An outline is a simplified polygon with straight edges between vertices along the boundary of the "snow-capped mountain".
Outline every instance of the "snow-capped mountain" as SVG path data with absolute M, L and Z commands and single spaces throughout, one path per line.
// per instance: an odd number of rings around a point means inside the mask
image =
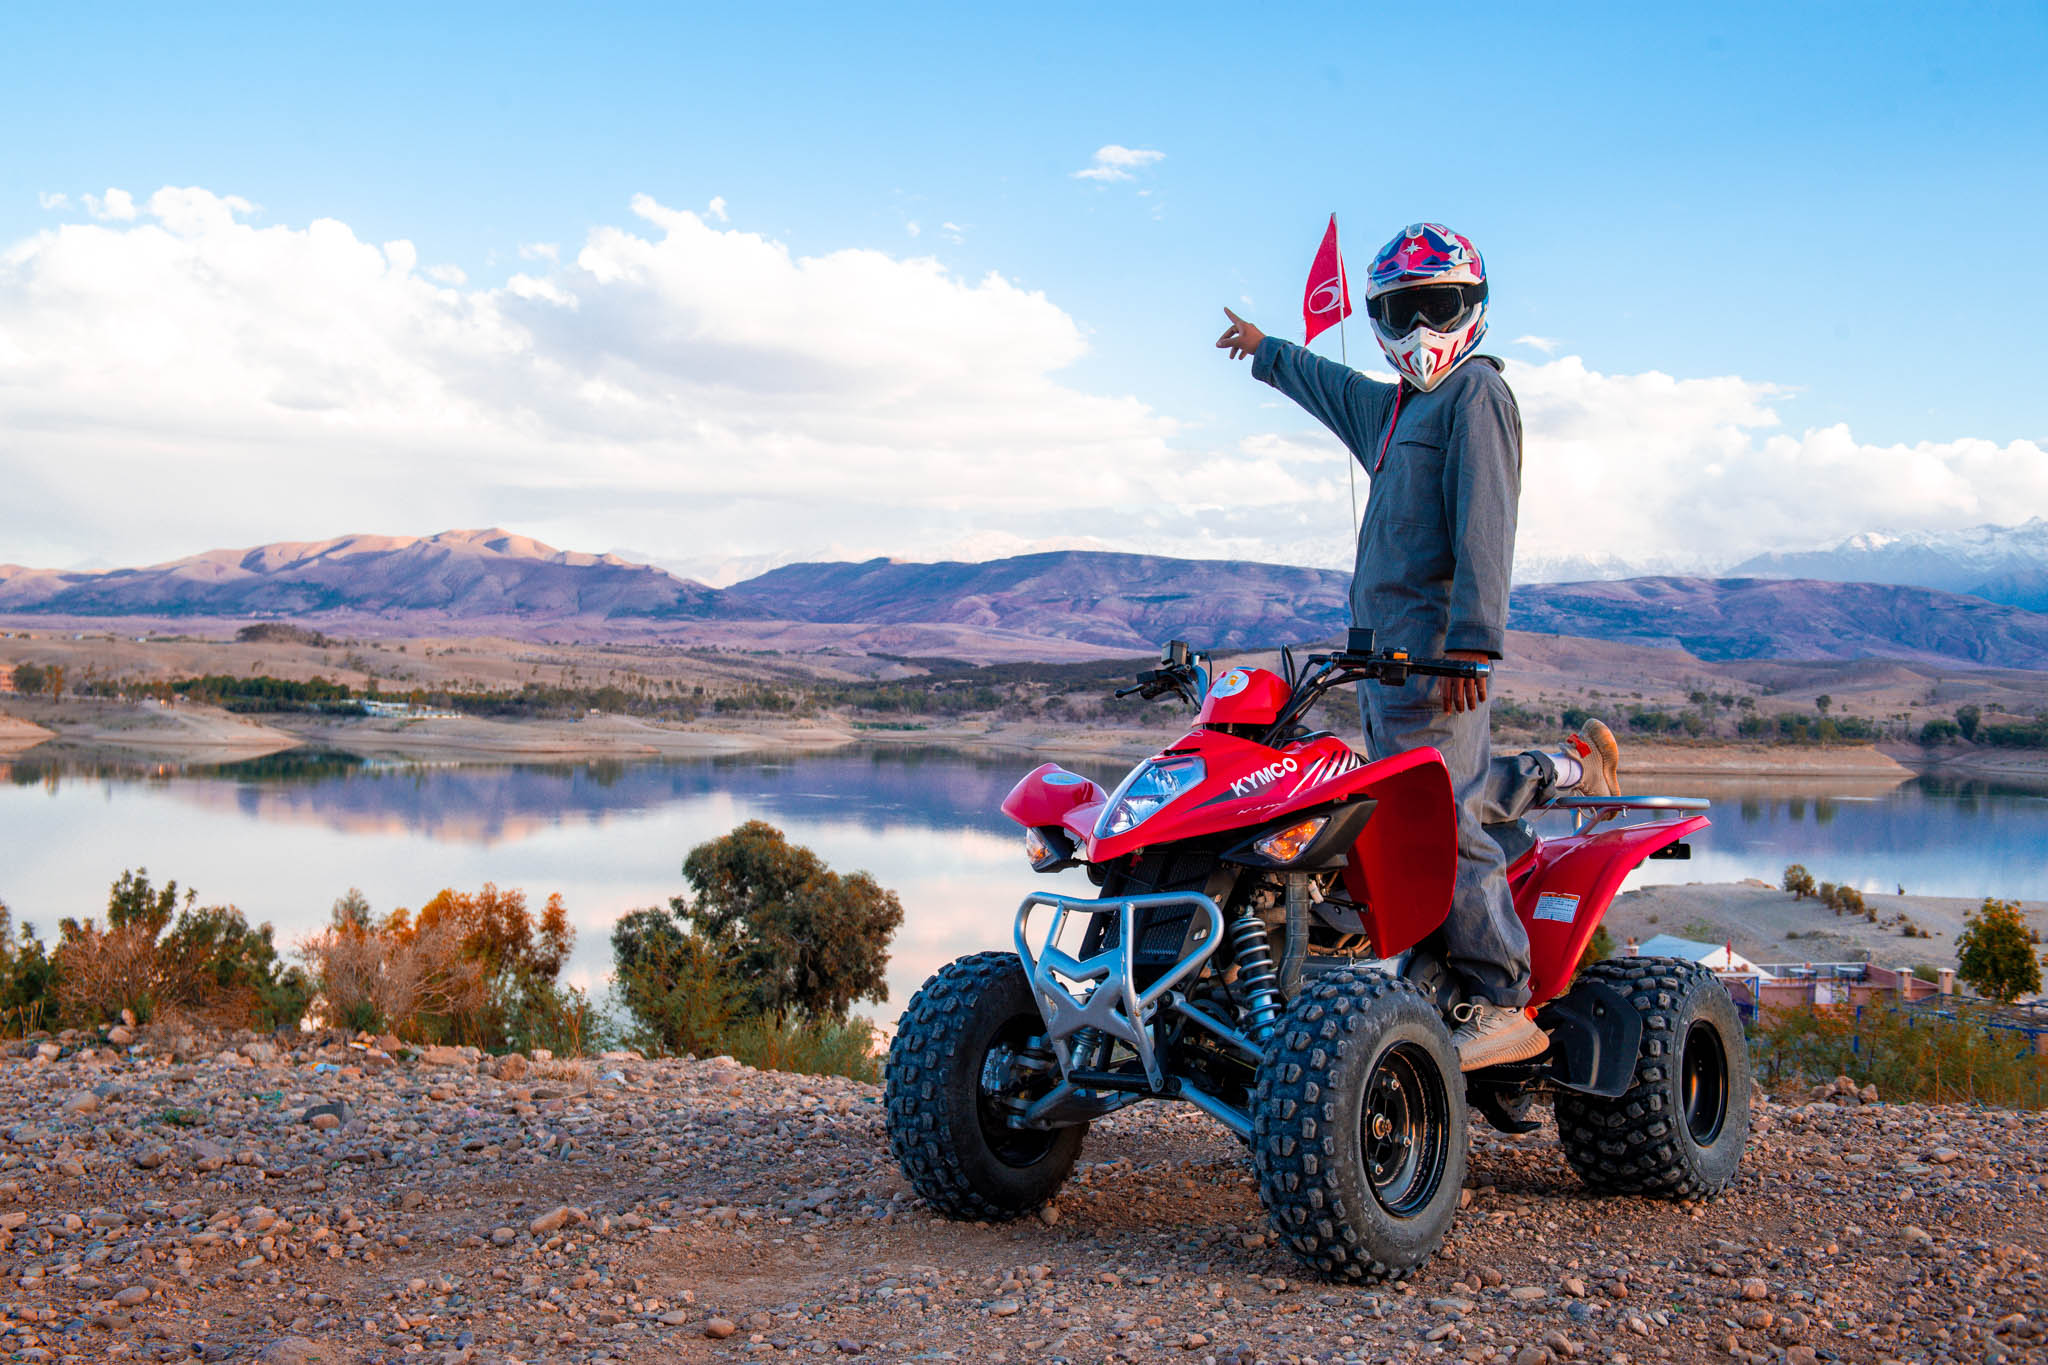
M 1656 576 L 1711 576 L 1721 565 L 1696 557 L 1667 556 L 1630 560 L 1604 552 L 1580 555 L 1517 554 L 1512 577 L 1517 585 L 1536 585 L 1619 580 Z
M 1919 586 L 1979 597 L 2036 611 L 2048 610 L 2048 518 L 2037 516 L 2012 527 L 1988 524 L 1952 532 L 1861 533 L 1823 550 L 1762 554 L 1725 569 L 1723 577 L 1793 578 Z

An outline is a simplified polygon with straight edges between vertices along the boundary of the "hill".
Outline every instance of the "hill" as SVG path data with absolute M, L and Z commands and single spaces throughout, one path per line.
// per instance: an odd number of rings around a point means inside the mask
M 1513 629 L 1680 648 L 1704 660 L 1897 658 L 2027 669 L 2048 668 L 2048 615 L 1931 589 L 1878 584 L 1756 579 L 1663 578 L 1523 587 L 1513 593 L 1510 622 Z
M 1331 639 L 1346 625 L 1348 574 L 1302 567 L 1085 551 L 1044 553 L 976 563 L 811 563 L 786 566 L 721 590 L 615 556 L 567 552 L 494 528 L 415 538 L 364 536 L 213 551 L 146 568 L 77 573 L 0 567 L 0 614 L 44 619 L 245 623 L 251 618 L 289 618 L 357 630 L 733 644 L 753 648 L 815 648 L 834 641 L 857 649 L 1017 658 L 1056 647 L 1059 655 L 1148 652 L 1171 637 L 1226 650 Z M 1707 661 L 1897 659 L 2011 669 L 2048 669 L 2048 615 L 1950 592 L 1902 585 L 1767 578 L 1649 577 L 1516 588 L 1508 624 L 1519 631 L 1680 650 Z
M 342 612 L 404 618 L 426 624 L 507 617 L 545 619 L 675 618 L 701 615 L 717 593 L 704 585 L 613 556 L 565 552 L 499 529 L 446 532 L 418 538 L 355 535 L 317 542 L 283 542 L 241 550 L 214 550 L 146 568 L 64 573 L 0 566 L 0 611 L 76 616 L 181 617 L 285 616 L 299 618 Z

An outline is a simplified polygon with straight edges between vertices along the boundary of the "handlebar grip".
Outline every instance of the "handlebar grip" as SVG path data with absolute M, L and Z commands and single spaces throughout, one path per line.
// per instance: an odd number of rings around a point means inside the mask
M 1452 660 L 1422 660 L 1408 662 L 1407 667 L 1410 672 L 1434 676 L 1461 678 L 1475 680 L 1490 677 L 1491 664 Z

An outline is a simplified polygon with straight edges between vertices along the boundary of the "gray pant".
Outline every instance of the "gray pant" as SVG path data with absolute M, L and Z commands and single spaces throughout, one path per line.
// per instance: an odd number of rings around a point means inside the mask
M 1458 808 L 1459 865 L 1449 915 L 1442 929 L 1447 966 L 1463 980 L 1468 995 L 1502 1006 L 1521 1006 L 1529 1000 L 1530 951 L 1527 935 L 1514 910 L 1503 853 L 1483 826 L 1517 819 L 1541 798 L 1554 778 L 1554 770 L 1543 754 L 1491 755 L 1488 704 L 1457 715 L 1442 711 L 1436 679 L 1418 677 L 1399 687 L 1360 684 L 1360 705 L 1369 756 L 1375 760 L 1429 745 L 1439 750 L 1447 763 Z

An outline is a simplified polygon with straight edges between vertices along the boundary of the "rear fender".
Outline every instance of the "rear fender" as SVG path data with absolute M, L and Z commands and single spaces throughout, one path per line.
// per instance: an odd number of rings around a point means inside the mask
M 1532 965 L 1532 1004 L 1541 1005 L 1569 985 L 1580 957 L 1627 875 L 1655 852 L 1711 824 L 1704 814 L 1684 819 L 1614 827 L 1545 841 L 1534 854 L 1534 864 L 1515 887 L 1516 910 L 1529 935 Z
M 1414 946 L 1438 928 L 1447 917 L 1457 870 L 1457 828 L 1453 790 L 1443 758 L 1435 748 L 1420 748 L 1371 763 L 1348 774 L 1336 785 L 1344 796 L 1368 798 L 1378 803 L 1353 846 L 1342 877 L 1346 893 L 1360 906 L 1377 955 L 1390 958 Z

